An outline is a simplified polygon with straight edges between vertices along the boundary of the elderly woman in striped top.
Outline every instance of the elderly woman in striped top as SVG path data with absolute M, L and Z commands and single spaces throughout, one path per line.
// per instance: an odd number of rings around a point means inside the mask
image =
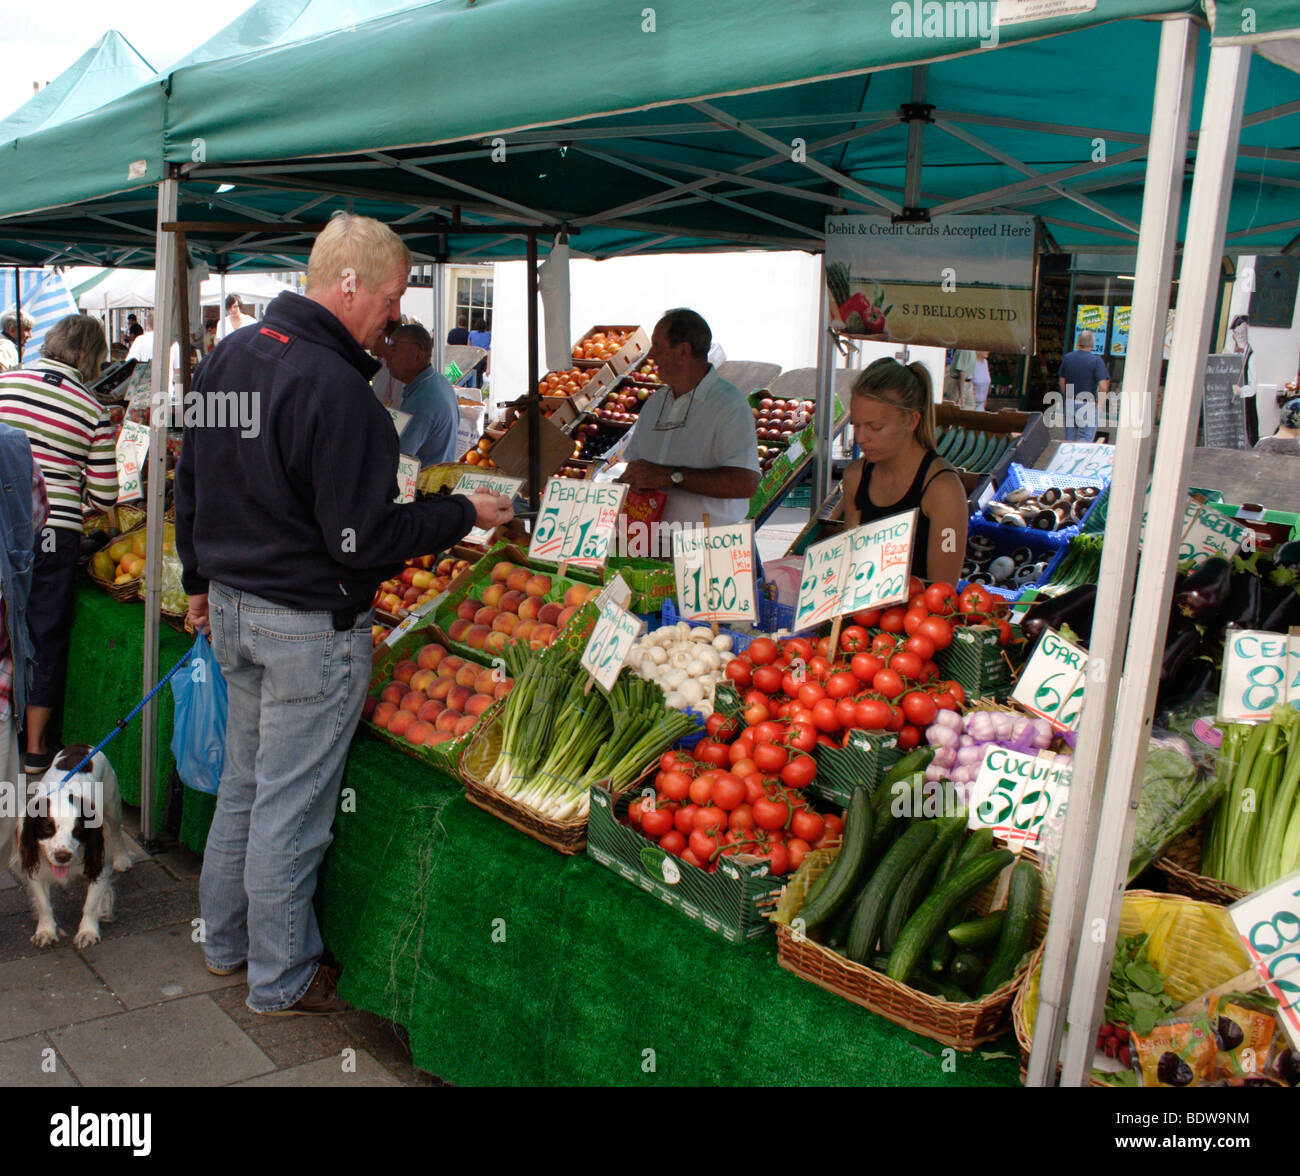
M 33 577 L 28 615 L 36 670 L 28 690 L 25 723 L 26 746 L 25 767 L 28 772 L 45 771 L 57 749 L 48 745 L 47 732 L 53 714 L 62 704 L 70 640 L 76 567 L 82 529 L 83 491 L 94 506 L 105 511 L 115 505 L 118 491 L 113 428 L 106 411 L 84 385 L 97 377 L 109 349 L 101 325 L 90 316 L 72 315 L 60 320 L 46 335 L 39 360 L 0 375 L 0 421 L 27 434 L 33 456 L 45 478 L 49 503 L 49 522 L 36 534 Z

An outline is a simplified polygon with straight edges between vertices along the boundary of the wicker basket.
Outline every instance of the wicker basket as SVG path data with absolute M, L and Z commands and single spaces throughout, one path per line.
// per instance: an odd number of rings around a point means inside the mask
M 1201 821 L 1171 843 L 1153 865 L 1165 875 L 1170 892 L 1197 900 L 1227 906 L 1245 897 L 1248 892 L 1199 872 L 1202 856 L 1204 822 Z
M 1180 1005 L 1241 973 L 1250 964 L 1226 912 L 1215 902 L 1203 902 L 1184 896 L 1134 890 L 1125 892 L 1120 921 L 1120 934 L 1129 935 L 1152 930 L 1162 919 L 1197 907 L 1201 914 L 1196 922 L 1183 924 L 1190 929 L 1155 948 L 1154 937 L 1150 946 L 1151 961 L 1166 979 L 1166 991 Z M 1041 944 L 1032 959 L 1025 981 L 1016 995 L 1011 1019 L 1019 1047 L 1022 1082 L 1026 1075 L 1032 1041 L 1032 1019 L 1036 1017 L 1038 984 L 1041 973 L 1043 948 Z M 1093 1077 L 1089 1085 L 1104 1087 L 1110 1085 Z
M 1029 963 L 1021 964 L 1011 979 L 985 998 L 958 1005 L 921 992 L 847 958 L 805 936 L 796 934 L 790 925 L 805 901 L 809 887 L 828 867 L 839 851 L 823 850 L 810 854 L 783 892 L 773 919 L 777 926 L 778 965 L 901 1026 L 937 1042 L 967 1052 L 1006 1033 L 1014 997 L 1029 972 Z M 1040 945 L 1047 927 L 1047 908 L 1040 905 L 1032 942 Z M 987 914 L 995 889 L 991 885 L 974 898 L 972 906 Z

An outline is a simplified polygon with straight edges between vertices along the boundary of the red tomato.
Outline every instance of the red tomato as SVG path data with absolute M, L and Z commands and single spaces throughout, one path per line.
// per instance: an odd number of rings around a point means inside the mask
M 1014 638 L 1013 632 L 1009 623 L 1005 618 L 998 617 L 995 622 L 999 630 L 1000 636 L 1000 643 L 1005 646 L 1011 644 Z
M 759 637 L 750 643 L 746 652 L 755 666 L 763 666 L 773 664 L 777 659 L 779 651 L 774 641 L 766 637 Z
M 743 691 L 749 689 L 752 683 L 751 667 L 740 657 L 735 657 L 727 665 L 725 672 L 726 677 L 734 684 L 737 689 Z
M 908 611 L 920 611 L 925 612 L 925 597 L 924 590 L 910 594 L 908 599 L 907 606 Z
M 891 721 L 887 729 L 894 732 L 898 732 L 902 730 L 905 724 L 905 717 L 900 707 L 892 708 L 892 716 Z
M 759 773 L 755 772 L 743 778 L 746 795 L 745 804 L 751 805 L 767 794 L 763 782 L 763 778 Z
M 811 643 L 803 638 L 790 638 L 782 643 L 782 650 L 787 653 L 793 658 L 802 658 L 806 663 L 813 655 L 813 648 Z
M 790 715 L 792 722 L 801 722 L 811 724 L 814 722 L 812 709 L 797 702 L 792 705 Z
M 788 762 L 789 756 L 787 749 L 776 744 L 762 744 L 755 748 L 754 762 L 756 770 L 764 774 L 770 774 L 778 772 Z
M 708 736 L 716 741 L 729 743 L 739 732 L 740 728 L 739 724 L 733 717 L 715 712 L 706 718 L 706 729 Z
M 795 813 L 792 819 L 790 830 L 794 837 L 810 842 L 816 841 L 821 836 L 825 826 L 824 820 L 821 816 L 806 809 L 802 809 Z
M 784 875 L 790 868 L 790 856 L 786 845 L 774 842 L 766 853 L 757 856 L 768 860 L 770 872 L 774 875 Z
M 887 727 L 892 717 L 889 705 L 883 701 L 876 699 L 865 699 L 855 703 L 855 726 L 868 730 L 882 730 Z
M 836 714 L 836 703 L 830 699 L 822 698 L 813 708 L 815 726 L 822 732 L 830 733 L 838 731 L 843 727 Z
M 895 651 L 897 643 L 894 637 L 887 633 L 878 633 L 873 638 L 871 650 L 872 655 L 879 657 L 887 657 Z
M 804 788 L 816 777 L 816 763 L 810 755 L 800 754 L 792 759 L 781 771 L 781 780 L 788 788 Z
M 697 806 L 693 804 L 683 806 L 674 815 L 674 827 L 686 837 L 693 831 L 695 814 L 699 811 Z
M 697 828 L 689 837 L 689 848 L 700 860 L 706 862 L 710 861 L 714 853 L 719 847 L 718 839 Z
M 719 767 L 729 764 L 730 750 L 727 744 L 721 743 L 705 738 L 696 745 L 695 752 L 695 757 L 699 762 Z
M 869 685 L 873 681 L 875 675 L 885 664 L 881 658 L 872 653 L 858 653 L 851 659 L 851 672 L 861 683 Z
M 747 729 L 744 734 L 728 747 L 728 764 L 734 765 L 748 759 L 752 758 L 754 740 L 751 733 L 752 729 Z
M 831 663 L 826 656 L 819 654 L 809 660 L 807 668 L 807 675 L 809 679 L 819 680 L 825 677 L 831 670 Z
M 830 648 L 829 636 L 819 638 L 813 643 L 815 655 L 825 658 L 831 657 L 833 652 Z
M 957 610 L 957 594 L 954 586 L 946 582 L 935 582 L 926 589 L 925 596 L 926 607 L 930 613 L 939 616 L 949 615 Z
M 799 672 L 791 671 L 784 672 L 782 678 L 782 691 L 792 699 L 796 697 L 800 688 L 806 681 L 806 674 L 801 668 Z
M 838 838 L 843 834 L 844 822 L 842 818 L 835 814 L 825 814 L 823 818 L 825 828 L 824 835 L 829 835 Z
M 926 590 L 926 584 L 922 579 L 914 575 L 909 577 L 908 590 L 909 598 L 919 594 L 923 594 Z
M 814 682 L 805 682 L 798 690 L 798 700 L 801 705 L 810 708 L 814 708 L 816 704 L 826 697 L 826 692 L 821 686 Z
M 691 802 L 695 805 L 701 807 L 709 805 L 712 801 L 714 783 L 718 774 L 717 770 L 710 770 L 702 773 L 690 783 L 688 794 Z
M 663 773 L 663 779 L 659 789 L 668 800 L 679 802 L 684 801 L 689 794 L 692 778 L 688 773 L 678 770 Z
M 744 720 L 747 725 L 751 725 L 762 721 L 768 717 L 769 713 L 767 706 L 756 706 L 746 707 L 742 715 Z
M 731 772 L 740 779 L 757 771 L 754 759 L 748 756 L 747 758 L 735 761 L 731 765 Z
M 942 710 L 958 710 L 958 704 L 954 695 L 950 691 L 944 690 L 933 695 L 937 707 Z
M 839 645 L 841 650 L 850 654 L 859 652 L 868 648 L 870 643 L 870 635 L 864 627 L 857 625 L 852 625 L 843 629 L 840 634 Z
M 963 706 L 966 700 L 966 692 L 960 683 L 954 680 L 948 680 L 943 683 L 943 687 L 945 691 L 953 695 L 957 702 L 958 708 Z
M 629 818 L 636 824 L 642 824 L 645 802 L 644 798 L 639 798 L 630 803 L 628 811 Z
M 662 771 L 667 772 L 674 770 L 682 770 L 688 773 L 693 772 L 695 760 L 688 752 L 679 749 L 666 752 L 660 760 L 660 767 Z
M 667 852 L 679 856 L 688 846 L 687 838 L 679 831 L 674 828 L 663 835 L 659 840 L 659 846 Z
M 792 838 L 787 842 L 785 847 L 789 855 L 789 869 L 794 870 L 799 869 L 806 855 L 810 852 L 812 847 L 808 842 L 798 838 Z
M 933 723 L 938 712 L 938 707 L 933 698 L 921 691 L 913 691 L 905 695 L 902 700 L 901 705 L 908 722 L 919 728 L 924 728 Z
M 916 635 L 928 638 L 937 652 L 951 645 L 953 638 L 953 631 L 951 623 L 941 617 L 930 616 L 918 627 Z
M 874 691 L 891 699 L 901 695 L 904 689 L 904 684 L 901 676 L 897 670 L 891 667 L 879 671 L 873 680 L 872 687 Z
M 783 828 L 790 816 L 790 806 L 784 799 L 765 797 L 753 805 L 753 813 L 755 824 L 759 828 L 771 831 Z
M 924 662 L 916 654 L 908 652 L 900 652 L 895 654 L 889 659 L 888 666 L 902 676 L 913 681 L 919 681 L 923 672 Z M 877 686 L 877 690 L 883 693 L 892 693 Z
M 878 627 L 883 611 L 882 609 L 870 609 L 857 612 L 853 614 L 854 623 L 868 629 Z
M 759 690 L 768 695 L 775 695 L 781 691 L 782 683 L 782 671 L 774 665 L 762 664 L 755 669 L 752 676 L 754 686 Z
M 701 869 L 707 869 L 706 862 L 700 859 L 688 845 L 687 848 L 681 852 L 680 857 L 691 865 Z
M 693 818 L 694 829 L 704 831 L 725 829 L 727 825 L 727 813 L 715 806 L 698 807 Z
M 738 773 L 719 772 L 714 782 L 713 795 L 714 803 L 720 808 L 729 812 L 743 803 L 746 794 L 742 775 Z M 747 771 L 744 775 L 751 774 Z
M 826 696 L 832 699 L 841 699 L 857 692 L 862 687 L 858 678 L 853 672 L 840 671 L 833 674 L 828 678 L 825 690 Z M 859 657 L 868 657 L 871 655 L 858 654 Z
M 755 827 L 752 803 L 747 797 L 746 801 L 731 810 L 728 823 L 731 830 L 735 831 L 750 830 Z
M 904 617 L 903 627 L 909 637 L 917 632 L 920 626 L 929 615 L 922 606 L 909 608 Z
M 816 743 L 817 732 L 815 722 L 809 721 L 796 720 L 792 727 L 787 741 L 790 747 L 798 751 L 807 752 L 811 751 Z
M 913 749 L 919 745 L 920 739 L 920 733 L 917 728 L 905 724 L 898 733 L 897 745 L 900 750 L 905 752 Z
M 936 651 L 936 647 L 933 641 L 918 630 L 916 633 L 908 639 L 905 645 L 907 652 L 914 654 L 924 662 L 932 659 Z
M 881 617 L 879 627 L 886 633 L 902 633 L 907 610 L 900 606 L 894 606 L 884 611 Z
M 992 605 L 994 597 L 978 584 L 970 584 L 964 589 L 959 598 L 959 607 L 963 613 L 987 613 Z
M 641 825 L 648 837 L 657 840 L 670 832 L 674 830 L 674 813 L 662 807 L 642 812 Z
M 755 746 L 781 739 L 785 735 L 786 725 L 777 721 L 771 720 L 756 725 L 751 732 Z
M 930 682 L 939 677 L 939 670 L 937 664 L 931 660 L 925 662 L 923 668 L 922 681 Z
M 835 704 L 835 714 L 841 728 L 850 728 L 856 726 L 856 701 L 850 697 L 842 697 Z

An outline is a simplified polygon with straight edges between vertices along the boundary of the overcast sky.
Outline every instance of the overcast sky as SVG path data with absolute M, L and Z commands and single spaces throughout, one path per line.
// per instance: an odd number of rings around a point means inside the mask
M 171 64 L 219 31 L 252 5 L 253 0 L 227 0 L 204 4 L 194 0 L 125 0 L 119 4 L 79 0 L 0 0 L 0 42 L 4 69 L 0 69 L 0 118 L 10 113 L 33 95 L 32 83 L 52 81 L 112 28 L 118 31 L 156 70 L 165 71 Z

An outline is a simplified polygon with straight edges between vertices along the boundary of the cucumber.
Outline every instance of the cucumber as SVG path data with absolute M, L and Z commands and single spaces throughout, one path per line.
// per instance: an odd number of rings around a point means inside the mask
M 950 447 L 946 455 L 946 459 L 955 464 L 955 457 L 967 447 L 973 434 L 969 432 L 963 427 L 959 426 L 956 431 L 957 435 L 953 443 Z
M 935 749 L 930 747 L 917 747 L 903 756 L 885 775 L 877 786 L 877 791 L 888 788 L 899 780 L 904 779 L 918 772 L 923 772 L 933 758 Z
M 846 811 L 844 831 L 840 853 L 826 872 L 833 875 L 818 892 L 807 901 L 796 916 L 804 920 L 805 931 L 811 930 L 826 921 L 852 894 L 860 873 L 866 864 L 873 824 L 869 798 L 865 789 L 859 787 L 854 792 Z
M 959 951 L 954 957 L 950 969 L 950 975 L 953 983 L 973 991 L 976 984 L 984 971 L 984 963 L 977 954 L 969 950 Z
M 912 911 L 925 893 L 950 850 L 966 826 L 964 817 L 938 820 L 940 827 L 933 844 L 911 868 L 892 897 L 881 933 L 882 949 L 887 952 L 891 950 Z
M 949 435 L 951 431 L 949 427 L 942 427 L 936 430 L 936 437 L 935 452 L 941 456 L 949 439 Z
M 932 941 L 942 930 L 948 916 L 1015 859 L 1015 855 L 1005 850 L 995 850 L 968 861 L 956 868 L 946 881 L 934 890 L 908 920 L 892 951 L 888 975 L 895 980 L 906 982 Z
M 967 444 L 954 460 L 954 463 L 964 469 L 968 469 L 972 458 L 980 442 L 980 434 L 976 433 L 972 433 Z
M 932 821 L 917 821 L 911 823 L 885 855 L 873 873 L 858 905 L 849 931 L 846 954 L 849 959 L 860 963 L 865 960 L 877 941 L 880 929 L 895 891 L 911 867 L 932 844 L 937 833 L 937 824 Z
M 945 934 L 937 936 L 930 950 L 928 960 L 928 972 L 933 977 L 941 977 L 946 973 L 955 950 L 955 943 Z M 958 838 L 953 842 L 945 859 L 935 877 L 935 885 L 942 883 L 949 875 L 963 855 L 964 850 L 970 843 L 970 838 Z M 946 930 L 962 922 L 962 915 L 958 913 L 950 917 Z
M 985 460 L 990 447 L 990 435 L 986 433 L 979 433 L 975 446 L 967 461 L 967 468 L 976 472 L 980 470 Z
M 981 828 L 970 835 L 964 843 L 955 866 L 960 866 L 966 862 L 991 851 L 995 848 L 993 831 L 988 828 Z
M 853 918 L 859 901 L 866 888 L 866 884 L 862 884 L 855 893 L 851 901 L 843 905 L 833 918 L 827 937 L 827 946 L 840 951 L 846 942 Z
M 1030 946 L 1040 893 L 1040 879 L 1038 870 L 1029 862 L 1019 861 L 1012 871 L 1005 918 L 1001 935 L 979 990 L 979 996 L 988 995 L 1012 978 L 1020 961 Z
M 948 935 L 955 944 L 967 948 L 979 946 L 994 942 L 1000 937 L 1006 914 L 1005 910 L 999 910 L 978 918 L 960 923 L 949 929 Z
M 925 978 L 919 977 L 910 982 L 911 986 L 929 995 L 938 997 L 953 1003 L 963 1004 L 972 1002 L 974 998 L 953 984 L 933 977 Z

